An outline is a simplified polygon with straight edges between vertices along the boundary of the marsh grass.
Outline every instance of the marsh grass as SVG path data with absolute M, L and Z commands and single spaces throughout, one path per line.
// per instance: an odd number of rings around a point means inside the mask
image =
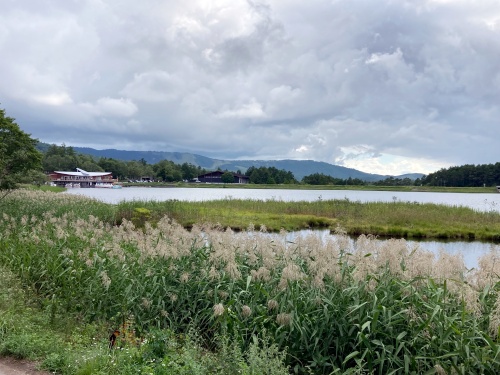
M 36 220 L 43 219 L 44 215 L 49 214 L 56 217 L 62 216 L 71 212 L 75 217 L 86 218 L 90 216 L 94 216 L 103 221 L 111 224 L 115 222 L 116 216 L 114 207 L 100 201 L 85 197 L 62 194 L 55 194 L 55 192 L 36 189 L 21 189 L 15 191 L 7 196 L 4 200 L 0 200 L 0 214 L 12 215 L 18 217 L 34 218 Z
M 159 220 L 166 215 L 174 219 L 183 226 L 188 228 L 197 223 L 219 223 L 224 227 L 230 227 L 234 230 L 245 230 L 249 223 L 255 223 L 258 229 L 263 223 L 269 231 L 279 232 L 282 228 L 289 231 L 310 228 L 335 228 L 338 224 L 350 235 L 368 234 L 404 238 L 431 238 L 500 241 L 500 215 L 497 211 L 479 212 L 463 206 L 450 206 L 412 202 L 373 202 L 363 203 L 346 199 L 338 200 L 320 200 L 313 202 L 286 202 L 278 200 L 245 200 L 226 198 L 228 199 L 206 202 L 187 202 L 174 200 L 163 202 L 152 201 L 144 202 L 139 201 L 123 202 L 117 205 L 117 218 L 132 220 L 135 209 L 144 208 L 150 210 L 152 222 Z
M 21 187 L 25 189 L 32 190 L 43 191 L 59 193 L 59 192 L 63 192 L 67 189 L 66 188 L 57 186 L 43 185 L 39 185 L 26 184 L 22 184 Z
M 377 241 L 373 236 L 361 235 L 354 244 L 341 227 L 337 227 L 335 237 L 325 240 L 312 234 L 289 241 L 285 231 L 269 235 L 265 225 L 251 226 L 238 233 L 222 225 L 193 224 L 190 232 L 169 216 L 159 217 L 159 207 L 168 206 L 175 212 L 202 209 L 207 205 L 185 205 L 179 202 L 143 204 L 142 210 L 135 211 L 135 204 L 120 205 L 117 210 L 135 212 L 141 219 L 139 229 L 124 214 L 119 225 L 115 225 L 115 213 L 106 213 L 100 202 L 72 197 L 56 198 L 45 193 L 19 192 L 10 196 L 0 220 L 0 264 L 12 271 L 28 289 L 33 290 L 41 297 L 52 318 L 68 314 L 88 323 L 105 321 L 116 327 L 130 321 L 128 340 L 142 347 L 140 341 L 156 330 L 184 335 L 195 329 L 197 343 L 210 353 L 228 353 L 223 342 L 237 343 L 239 352 L 231 352 L 243 367 L 249 365 L 249 355 L 262 356 L 255 346 L 270 341 L 268 346 L 276 349 L 274 358 L 286 349 L 286 363 L 297 373 L 424 373 L 442 369 L 449 373 L 491 373 L 500 366 L 500 348 L 498 344 L 500 321 L 499 283 L 500 259 L 498 245 L 480 260 L 478 269 L 468 271 L 460 257 L 442 253 L 437 256 L 404 240 Z M 308 209 L 315 216 L 328 211 L 320 204 L 285 205 L 281 202 L 240 201 L 235 203 L 256 211 L 269 204 L 269 211 L 277 210 L 303 213 Z M 350 216 L 363 217 L 364 205 L 341 201 L 327 201 L 325 205 L 336 212 L 350 212 Z M 449 210 L 431 205 L 438 212 L 476 215 L 472 210 Z M 392 211 L 404 210 L 408 206 L 395 203 Z M 140 358 L 134 354 L 127 366 L 133 366 Z M 199 364 L 199 357 L 189 357 L 188 363 Z M 165 345 L 160 343 L 161 357 L 166 358 Z M 56 363 L 61 359 L 54 354 L 52 361 Z M 423 205 L 414 204 L 417 212 Z
M 61 302 L 53 299 L 46 303 L 26 287 L 22 288 L 18 278 L 11 272 L 0 266 L 0 355 L 26 359 L 36 362 L 38 368 L 59 374 L 84 375 L 113 374 L 122 375 L 153 374 L 191 374 L 195 375 L 216 374 L 256 374 L 285 375 L 289 373 L 283 363 L 283 353 L 266 339 L 254 338 L 247 351 L 243 352 L 226 337 L 217 338 L 218 353 L 212 353 L 201 347 L 197 333 L 193 330 L 189 330 L 188 334 L 179 335 L 168 329 L 160 330 L 153 327 L 141 338 L 141 345 L 128 341 L 126 337 L 119 337 L 116 350 L 110 351 L 108 347 L 109 322 L 84 322 L 79 317 L 61 309 L 55 314 L 52 305 Z

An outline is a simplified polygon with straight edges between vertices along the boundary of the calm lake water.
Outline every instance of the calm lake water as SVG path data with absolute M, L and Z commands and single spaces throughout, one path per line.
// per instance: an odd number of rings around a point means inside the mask
M 311 201 L 337 199 L 348 199 L 352 201 L 369 202 L 388 202 L 399 201 L 442 204 L 453 206 L 465 206 L 479 211 L 500 213 L 500 194 L 437 193 L 427 192 L 396 192 L 374 191 L 334 190 L 298 190 L 266 189 L 206 188 L 165 188 L 132 187 L 119 189 L 69 189 L 65 194 L 78 194 L 90 197 L 109 203 L 115 204 L 121 201 L 139 200 L 146 201 L 152 200 L 157 201 L 176 200 L 187 201 L 204 201 L 228 199 L 280 200 L 285 201 Z M 477 261 L 480 256 L 492 250 L 500 251 L 500 245 L 478 242 L 452 241 L 448 242 L 430 241 L 418 241 L 421 247 L 436 253 L 441 249 L 451 253 L 463 254 L 465 262 L 468 268 L 477 267 Z M 329 232 L 320 232 L 322 236 L 329 235 Z
M 384 202 L 391 202 L 395 200 L 412 202 L 444 204 L 454 206 L 466 206 L 481 211 L 495 211 L 500 213 L 500 193 L 486 194 L 450 193 L 412 192 L 363 191 L 347 190 L 307 190 L 271 189 L 208 188 L 163 188 L 131 187 L 119 189 L 68 189 L 67 194 L 80 194 L 98 199 L 108 203 L 117 203 L 121 201 L 140 200 L 147 201 L 151 200 L 160 201 L 170 200 L 191 201 L 205 201 L 227 199 L 281 200 L 286 201 L 311 201 L 335 199 L 348 199 L 352 201 L 369 202 L 379 201 Z

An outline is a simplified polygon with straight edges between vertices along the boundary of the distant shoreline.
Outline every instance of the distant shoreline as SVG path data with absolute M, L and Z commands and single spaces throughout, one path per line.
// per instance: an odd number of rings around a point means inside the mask
M 433 192 L 437 193 L 441 192 L 450 193 L 479 193 L 486 194 L 497 193 L 496 187 L 453 187 L 431 186 L 387 186 L 365 185 L 314 185 L 292 184 L 221 184 L 199 183 L 163 183 L 159 182 L 145 183 L 132 183 L 124 182 L 120 184 L 124 187 L 144 187 L 167 188 L 177 187 L 190 188 L 226 188 L 249 189 L 268 189 L 301 190 L 349 190 L 372 191 L 418 192 Z

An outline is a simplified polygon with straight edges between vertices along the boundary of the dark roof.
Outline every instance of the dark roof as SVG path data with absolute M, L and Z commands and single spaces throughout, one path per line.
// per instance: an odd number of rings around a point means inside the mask
M 228 171 L 224 171 L 216 170 L 218 171 L 213 171 L 200 175 L 198 175 L 198 178 L 208 176 L 221 175 L 227 172 L 231 173 L 234 176 L 240 178 L 249 178 L 249 177 L 245 175 L 232 172 Z

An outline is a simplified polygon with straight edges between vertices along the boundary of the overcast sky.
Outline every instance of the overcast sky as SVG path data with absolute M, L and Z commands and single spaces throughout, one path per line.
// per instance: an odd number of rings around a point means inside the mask
M 2 0 L 0 19 L 0 106 L 27 132 L 42 142 L 98 148 L 191 152 L 220 159 L 311 159 L 354 168 L 367 172 L 394 175 L 411 172 L 430 173 L 453 165 L 499 163 L 500 156 L 500 0 L 188 0 Z

